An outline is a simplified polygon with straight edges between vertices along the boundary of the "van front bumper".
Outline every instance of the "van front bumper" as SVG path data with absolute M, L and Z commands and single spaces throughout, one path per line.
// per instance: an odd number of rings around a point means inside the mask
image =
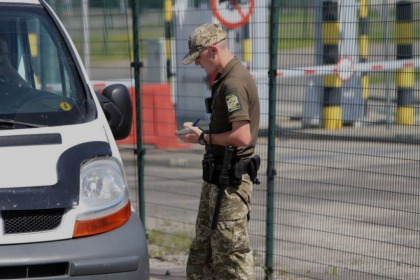
M 63 279 L 92 280 L 99 279 L 118 280 L 122 279 L 127 280 L 145 280 L 149 279 L 149 261 L 145 231 L 137 214 L 133 211 L 130 219 L 121 227 L 109 232 L 92 236 L 66 240 L 26 244 L 0 245 L 0 271 L 5 271 L 11 274 L 26 268 L 31 279 L 31 268 L 34 273 L 36 279 Z M 65 267 L 60 270 L 57 275 L 47 275 L 55 265 Z M 44 267 L 50 271 L 43 275 L 42 271 L 36 272 Z

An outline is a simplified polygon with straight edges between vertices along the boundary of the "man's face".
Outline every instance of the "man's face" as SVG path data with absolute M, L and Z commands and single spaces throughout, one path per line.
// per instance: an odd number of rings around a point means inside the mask
M 210 46 L 200 52 L 199 56 L 195 59 L 195 64 L 198 66 L 202 67 L 208 75 L 212 74 L 213 73 L 217 70 L 217 66 L 215 60 L 216 56 Z

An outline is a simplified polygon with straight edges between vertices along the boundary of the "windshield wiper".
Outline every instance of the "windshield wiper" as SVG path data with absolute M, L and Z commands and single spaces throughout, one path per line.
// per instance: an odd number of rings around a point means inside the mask
M 14 124 L 23 125 L 30 128 L 34 128 L 47 127 L 47 125 L 38 124 L 34 123 L 21 122 L 10 119 L 0 119 L 0 128 L 6 128 L 1 126 L 4 125 L 12 125 Z

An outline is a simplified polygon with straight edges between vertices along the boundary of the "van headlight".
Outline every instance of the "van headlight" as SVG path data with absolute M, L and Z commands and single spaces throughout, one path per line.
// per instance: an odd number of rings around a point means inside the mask
M 89 160 L 82 165 L 80 175 L 80 189 L 79 210 L 73 236 L 78 237 L 96 234 L 112 230 L 121 226 L 128 220 L 131 214 L 131 210 L 129 198 L 129 194 L 124 172 L 122 166 L 118 160 L 112 157 L 101 157 Z

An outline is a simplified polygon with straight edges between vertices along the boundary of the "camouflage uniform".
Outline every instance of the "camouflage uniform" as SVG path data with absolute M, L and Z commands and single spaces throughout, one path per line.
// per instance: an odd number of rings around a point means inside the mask
M 204 182 L 202 189 L 196 224 L 196 236 L 191 245 L 187 268 L 187 279 L 192 280 L 212 279 L 223 280 L 237 279 L 248 280 L 254 279 L 254 263 L 252 251 L 249 244 L 248 227 L 252 189 L 253 185 L 248 174 L 243 174 L 241 185 L 229 185 L 223 195 L 219 218 L 216 230 L 210 230 L 218 189 L 217 185 Z M 253 155 L 258 134 L 259 116 L 259 102 L 257 88 L 248 70 L 241 63 L 235 56 L 224 68 L 223 73 L 220 72 L 212 86 L 212 93 L 213 99 L 211 120 L 210 125 L 212 133 L 221 133 L 231 130 L 231 123 L 237 121 L 246 121 L 250 122 L 251 142 L 247 147 L 236 147 L 236 157 L 244 161 L 250 160 Z M 220 25 L 209 23 L 199 27 L 189 36 L 189 53 L 184 57 L 182 64 L 188 64 L 193 63 L 202 50 L 226 39 L 226 33 Z M 225 147 L 212 144 L 213 155 L 219 160 L 223 158 Z M 206 144 L 206 152 L 210 146 Z
M 254 262 L 248 236 L 248 215 L 250 208 L 250 204 L 252 189 L 252 183 L 249 179 L 249 175 L 243 175 L 243 183 L 239 186 L 229 186 L 223 196 L 217 230 L 210 230 L 210 226 L 217 194 L 217 186 L 204 182 L 203 184 L 199 208 L 196 225 L 196 236 L 191 246 L 187 267 L 187 278 L 196 280 L 209 279 L 227 280 L 230 279 L 254 279 Z

